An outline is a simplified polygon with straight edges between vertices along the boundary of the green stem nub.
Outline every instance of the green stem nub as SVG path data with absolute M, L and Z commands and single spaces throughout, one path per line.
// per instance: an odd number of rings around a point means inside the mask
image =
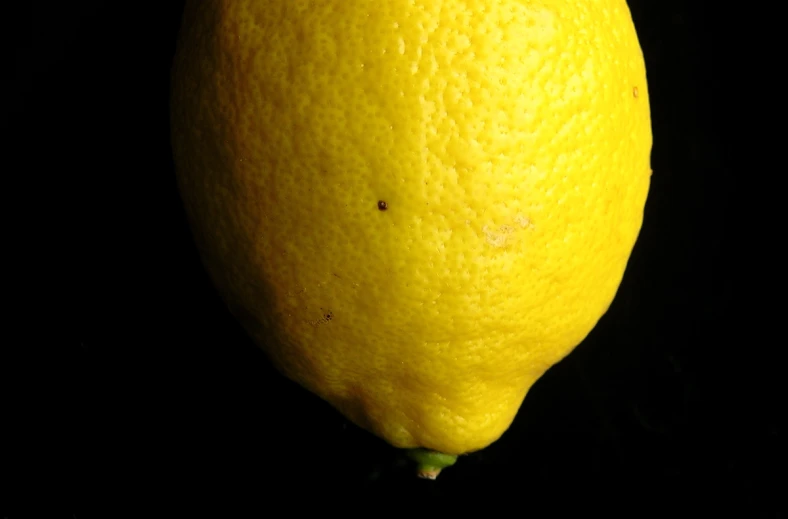
M 442 469 L 455 464 L 457 456 L 426 449 L 417 448 L 408 450 L 407 455 L 417 463 L 417 473 L 420 478 L 435 480 Z

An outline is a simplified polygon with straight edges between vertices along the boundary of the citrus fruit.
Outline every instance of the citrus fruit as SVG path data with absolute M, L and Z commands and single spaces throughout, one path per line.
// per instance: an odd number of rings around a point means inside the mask
M 483 449 L 506 432 L 532 384 L 584 339 L 613 301 L 640 228 L 650 180 L 650 112 L 644 60 L 625 0 L 187 0 L 173 69 L 172 142 L 180 192 L 206 269 L 232 312 L 282 373 L 332 404 L 350 420 L 398 447 L 451 456 Z

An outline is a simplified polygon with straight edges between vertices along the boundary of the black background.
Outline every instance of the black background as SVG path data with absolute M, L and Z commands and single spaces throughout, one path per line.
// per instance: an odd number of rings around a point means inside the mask
M 347 422 L 327 404 L 278 375 L 226 311 L 201 268 L 177 194 L 169 145 L 168 82 L 182 2 L 91 2 L 38 4 L 33 17 L 7 18 L 3 23 L 16 51 L 12 61 L 15 74 L 3 84 L 10 129 L 33 140 L 5 140 L 33 181 L 31 202 L 16 215 L 47 214 L 31 224 L 25 243 L 45 250 L 39 274 L 50 280 L 23 300 L 37 302 L 24 346 L 27 372 L 6 363 L 8 430 L 14 439 L 6 449 L 6 488 L 14 498 L 32 491 L 32 504 L 47 503 L 50 489 L 67 499 L 55 503 L 78 517 L 109 494 L 118 510 L 160 498 L 190 505 L 214 498 L 250 501 L 262 511 L 274 501 L 287 497 L 291 511 L 311 506 L 352 508 L 371 495 L 378 504 L 424 500 L 418 511 L 437 515 L 445 503 L 479 501 L 495 504 L 512 497 L 530 514 L 577 506 L 587 510 L 619 508 L 644 516 L 656 506 L 703 495 L 702 510 L 742 503 L 749 507 L 748 517 L 778 517 L 786 467 L 784 413 L 777 367 L 771 354 L 780 341 L 761 337 L 746 312 L 755 304 L 741 297 L 741 217 L 731 119 L 742 112 L 727 70 L 737 46 L 727 32 L 736 15 L 703 10 L 699 2 L 629 0 L 647 65 L 654 137 L 652 182 L 643 228 L 615 302 L 587 339 L 532 387 L 512 427 L 496 444 L 462 459 L 433 482 L 418 480 L 399 452 Z M 52 197 L 51 213 L 36 210 Z M 578 495 L 593 490 L 594 504 Z

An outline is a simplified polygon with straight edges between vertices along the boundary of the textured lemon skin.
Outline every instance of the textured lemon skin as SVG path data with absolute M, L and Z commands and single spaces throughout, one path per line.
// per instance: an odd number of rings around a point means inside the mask
M 611 304 L 640 228 L 650 177 L 650 115 L 644 61 L 625 0 L 299 0 L 188 0 L 173 69 L 172 142 L 180 190 L 205 266 L 232 312 L 285 375 L 327 400 L 351 420 L 398 447 L 424 447 L 455 455 L 481 449 L 498 439 L 509 426 L 532 383 L 582 341 Z

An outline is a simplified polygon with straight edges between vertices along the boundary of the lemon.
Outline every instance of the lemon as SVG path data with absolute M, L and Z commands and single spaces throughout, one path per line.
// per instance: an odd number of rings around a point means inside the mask
M 531 386 L 590 332 L 613 300 L 641 226 L 650 179 L 651 130 L 645 63 L 625 0 L 188 0 L 173 68 L 172 139 L 179 188 L 205 267 L 233 313 L 281 372 L 332 404 L 350 420 L 398 447 L 453 456 L 485 448 L 506 432 Z

